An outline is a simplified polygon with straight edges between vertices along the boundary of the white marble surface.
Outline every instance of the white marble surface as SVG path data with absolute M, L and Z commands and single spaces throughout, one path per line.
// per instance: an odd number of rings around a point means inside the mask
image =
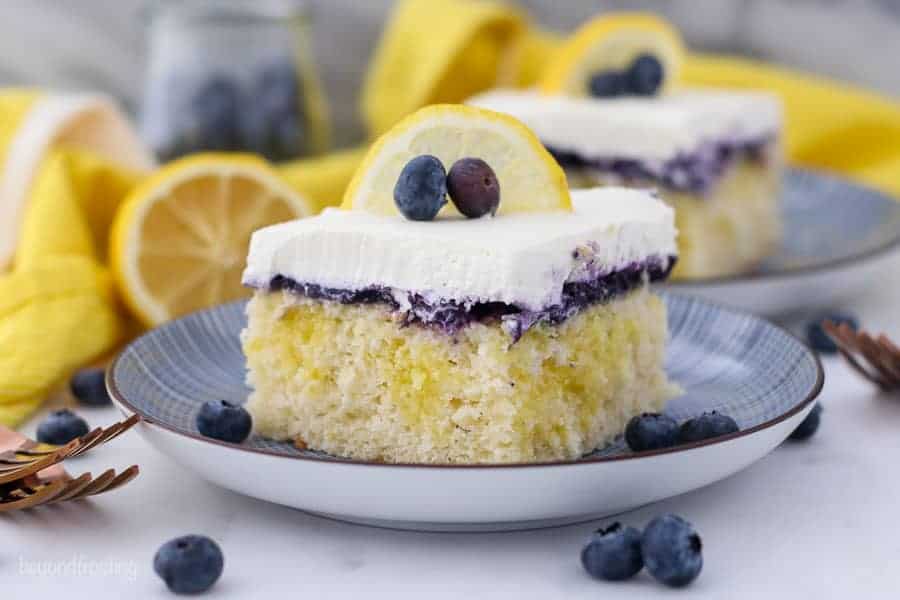
M 836 359 L 827 359 L 823 426 L 809 443 L 788 443 L 742 473 L 707 488 L 621 516 L 622 521 L 641 526 L 658 513 L 675 512 L 694 522 L 703 539 L 705 567 L 689 591 L 673 592 L 655 583 L 644 573 L 628 583 L 612 584 L 591 581 L 577 563 L 580 546 L 596 523 L 527 532 L 495 534 L 425 534 L 373 529 L 330 521 L 247 498 L 210 486 L 150 449 L 134 432 L 67 464 L 71 473 L 140 464 L 142 475 L 125 488 L 92 501 L 0 516 L 0 596 L 7 598 L 158 598 L 172 597 L 151 569 L 155 549 L 169 538 L 186 533 L 205 533 L 220 542 L 226 557 L 225 573 L 208 597 L 223 598 L 303 597 L 308 598 L 429 598 L 603 599 L 673 597 L 722 599 L 792 598 L 799 599 L 894 598 L 900 585 L 900 519 L 900 397 L 881 397 Z M 900 256 L 876 291 L 851 306 L 869 328 L 900 338 Z M 83 410 L 92 424 L 110 423 L 119 417 L 113 409 Z

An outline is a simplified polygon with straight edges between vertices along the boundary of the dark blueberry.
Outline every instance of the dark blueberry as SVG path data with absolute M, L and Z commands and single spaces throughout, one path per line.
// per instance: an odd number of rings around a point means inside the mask
M 430 155 L 420 155 L 409 161 L 402 170 L 394 189 L 393 195 L 395 203 L 400 211 L 407 219 L 419 221 L 433 220 L 446 203 L 447 183 L 446 171 L 440 160 Z
M 715 411 L 706 412 L 699 416 L 688 420 L 681 425 L 679 433 L 679 443 L 685 443 L 694 442 L 721 436 L 739 431 L 739 428 L 734 419 L 729 416 L 721 414 Z
M 591 77 L 588 83 L 588 90 L 591 96 L 599 98 L 606 98 L 619 96 L 625 93 L 627 81 L 625 76 L 621 72 L 615 71 L 604 71 L 595 74 Z
M 625 439 L 630 449 L 636 452 L 670 447 L 678 444 L 679 434 L 679 427 L 677 422 L 667 415 L 655 413 L 645 413 L 632 418 L 627 425 L 625 432 Z
M 241 406 L 235 405 L 225 401 L 208 401 L 202 405 L 196 419 L 196 424 L 199 431 L 204 436 L 232 443 L 242 443 L 248 436 L 252 428 L 252 420 L 250 414 Z
M 824 330 L 822 326 L 824 321 L 830 321 L 838 325 L 845 324 L 855 331 L 860 327 L 858 321 L 853 315 L 837 312 L 820 315 L 808 324 L 806 330 L 807 339 L 810 346 L 815 350 L 823 354 L 835 354 L 838 350 L 837 346 Z
M 460 213 L 469 218 L 479 218 L 488 214 L 495 215 L 500 202 L 500 190 L 499 183 L 494 172 L 486 162 L 478 158 L 462 158 L 453 164 L 447 176 L 447 188 L 450 198 Z
M 92 406 L 105 406 L 110 404 L 111 400 L 105 384 L 105 370 L 101 368 L 93 368 L 80 370 L 74 374 L 70 381 L 70 388 L 73 395 L 81 404 Z
M 621 581 L 632 577 L 640 571 L 644 566 L 641 550 L 641 533 L 633 527 L 624 528 L 617 522 L 605 529 L 598 529 L 581 551 L 581 561 L 584 568 L 592 577 L 610 581 Z
M 208 537 L 199 535 L 186 535 L 169 541 L 162 545 L 155 554 L 153 564 L 154 570 L 165 582 L 168 588 L 176 594 L 198 594 L 206 591 L 218 580 L 223 571 L 224 557 L 219 546 Z
M 641 541 L 641 549 L 645 565 L 652 576 L 664 584 L 675 587 L 681 587 L 690 583 L 699 575 L 703 564 L 701 539 L 690 523 L 675 515 L 668 514 L 653 519 L 644 530 Z
M 39 442 L 56 445 L 63 445 L 88 433 L 89 429 L 85 420 L 68 409 L 63 409 L 52 412 L 40 423 L 37 429 L 37 438 Z
M 651 96 L 657 93 L 662 83 L 664 75 L 664 70 L 662 65 L 657 58 L 649 54 L 642 54 L 635 59 L 631 64 L 625 76 L 627 80 L 626 85 L 628 93 L 643 96 Z
M 822 408 L 821 404 L 816 403 L 808 415 L 794 431 L 789 436 L 791 440 L 801 441 L 806 440 L 816 433 L 819 427 L 821 419 Z
M 185 145 L 196 145 L 198 150 L 237 150 L 240 146 L 240 120 L 242 105 L 242 96 L 239 87 L 229 79 L 222 76 L 213 76 L 198 89 L 191 101 L 191 115 L 182 115 L 182 124 L 180 128 Z

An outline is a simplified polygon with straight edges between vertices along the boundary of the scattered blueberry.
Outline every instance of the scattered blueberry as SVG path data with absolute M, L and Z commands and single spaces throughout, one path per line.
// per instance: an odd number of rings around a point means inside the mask
M 697 417 L 688 420 L 681 425 L 679 433 L 679 441 L 682 443 L 694 442 L 721 436 L 739 431 L 737 423 L 729 416 L 721 414 L 715 411 L 706 412 Z
M 655 413 L 645 413 L 633 417 L 629 422 L 625 431 L 625 439 L 630 449 L 636 452 L 670 447 L 676 445 L 679 440 L 679 427 L 677 422 L 667 415 Z
M 642 54 L 635 59 L 631 64 L 625 76 L 627 81 L 626 85 L 628 93 L 643 96 L 651 96 L 657 93 L 662 83 L 664 74 L 663 66 L 657 58 L 649 54 Z
M 627 82 L 625 77 L 621 72 L 615 71 L 605 71 L 594 74 L 588 82 L 588 90 L 591 96 L 599 98 L 606 98 L 620 96 L 626 91 L 626 86 Z
M 498 208 L 500 200 L 500 190 L 499 183 L 494 172 L 486 162 L 478 158 L 463 158 L 454 163 L 449 172 L 446 185 L 450 198 L 458 210 L 465 216 L 469 218 L 479 218 L 488 214 L 494 215 Z
M 831 321 L 838 325 L 845 324 L 849 326 L 852 330 L 857 330 L 859 326 L 858 320 L 853 316 L 845 313 L 836 312 L 821 315 L 807 325 L 806 332 L 808 343 L 815 350 L 823 354 L 835 354 L 838 350 L 837 346 L 824 330 L 822 326 L 824 321 Z
M 39 442 L 56 445 L 62 445 L 88 433 L 89 429 L 85 420 L 68 409 L 62 409 L 53 412 L 40 423 L 37 429 L 37 438 Z
M 219 440 L 234 443 L 242 443 L 248 436 L 252 428 L 252 419 L 250 415 L 243 407 L 224 401 L 208 401 L 202 405 L 196 419 L 197 428 L 202 435 Z
M 794 431 L 789 435 L 790 439 L 798 441 L 806 440 L 813 436 L 819 427 L 821 419 L 822 408 L 821 404 L 816 403 L 808 415 Z
M 165 582 L 168 588 L 176 594 L 198 594 L 206 591 L 218 580 L 222 573 L 224 565 L 224 557 L 220 548 L 214 541 L 207 537 L 198 535 L 186 535 L 169 541 L 162 545 L 155 555 L 153 564 L 154 570 Z
M 585 570 L 594 578 L 612 581 L 620 581 L 632 577 L 640 571 L 644 566 L 641 550 L 641 533 L 633 527 L 622 528 L 618 521 L 605 529 L 598 529 L 581 551 L 581 561 Z
M 652 576 L 664 584 L 675 587 L 682 587 L 690 583 L 699 575 L 703 564 L 701 539 L 690 523 L 675 515 L 668 514 L 653 519 L 644 530 L 641 541 L 641 549 L 645 565 Z
M 255 101 L 263 105 L 267 111 L 275 117 L 296 116 L 301 103 L 300 84 L 295 65 L 291 60 L 281 60 L 268 65 L 261 70 L 255 89 Z
M 100 368 L 82 369 L 75 373 L 70 381 L 70 389 L 74 397 L 82 404 L 89 406 L 105 406 L 110 404 L 111 400 L 105 384 L 105 370 Z
M 431 155 L 419 155 L 408 162 L 401 172 L 393 192 L 394 200 L 399 210 L 407 219 L 419 221 L 426 221 L 434 219 L 446 202 L 447 184 L 446 170 L 440 160 Z

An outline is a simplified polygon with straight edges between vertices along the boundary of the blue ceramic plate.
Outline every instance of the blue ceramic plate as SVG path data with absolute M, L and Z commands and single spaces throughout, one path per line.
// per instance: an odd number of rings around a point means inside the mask
M 824 380 L 820 365 L 813 353 L 791 335 L 761 319 L 684 296 L 665 293 L 671 332 L 666 368 L 686 393 L 670 402 L 665 410 L 680 421 L 712 409 L 733 416 L 742 431 L 716 440 L 640 454 L 630 453 L 621 441 L 576 461 L 522 465 L 391 465 L 344 460 L 254 436 L 240 447 L 201 437 L 194 424 L 195 415 L 204 401 L 221 399 L 243 404 L 249 390 L 244 385 L 245 365 L 238 338 L 245 321 L 242 303 L 225 305 L 166 324 L 135 341 L 116 359 L 107 377 L 113 399 L 126 414 L 139 413 L 145 420 L 138 428 L 154 446 L 211 481 L 244 494 L 344 519 L 401 527 L 432 529 L 463 529 L 525 527 L 580 520 L 610 514 L 706 485 L 744 468 L 777 446 L 805 417 Z
M 772 316 L 834 305 L 865 292 L 873 287 L 880 272 L 896 263 L 895 251 L 900 247 L 900 203 L 879 192 L 831 175 L 800 169 L 788 169 L 783 182 L 781 203 L 784 225 L 784 239 L 781 249 L 756 271 L 734 276 L 697 280 L 669 282 L 666 287 L 675 291 L 694 294 L 749 311 Z

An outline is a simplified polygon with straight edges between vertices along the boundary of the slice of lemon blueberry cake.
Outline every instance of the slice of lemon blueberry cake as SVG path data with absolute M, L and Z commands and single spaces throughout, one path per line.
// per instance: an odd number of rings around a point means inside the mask
M 601 188 L 568 193 L 561 170 L 531 132 L 510 117 L 479 109 L 450 105 L 425 108 L 398 125 L 373 147 L 347 191 L 344 206 L 313 217 L 262 229 L 253 236 L 244 281 L 257 290 L 247 309 L 248 324 L 242 335 L 252 393 L 248 405 L 258 434 L 281 440 L 301 440 L 308 447 L 338 456 L 390 462 L 427 463 L 508 463 L 577 458 L 612 440 L 636 413 L 660 410 L 673 391 L 662 367 L 667 333 L 665 306 L 647 285 L 668 275 L 676 258 L 673 210 L 647 192 L 622 188 Z
M 676 30 L 655 16 L 639 14 L 603 15 L 585 24 L 568 39 L 548 67 L 536 91 L 495 90 L 471 99 L 468 103 L 512 115 L 530 126 L 567 172 L 571 186 L 619 185 L 658 188 L 663 198 L 675 208 L 679 237 L 679 262 L 674 277 L 712 277 L 742 272 L 754 268 L 776 249 L 782 232 L 778 200 L 782 169 L 780 138 L 782 119 L 780 102 L 775 95 L 760 92 L 687 88 L 678 82 L 684 48 Z

